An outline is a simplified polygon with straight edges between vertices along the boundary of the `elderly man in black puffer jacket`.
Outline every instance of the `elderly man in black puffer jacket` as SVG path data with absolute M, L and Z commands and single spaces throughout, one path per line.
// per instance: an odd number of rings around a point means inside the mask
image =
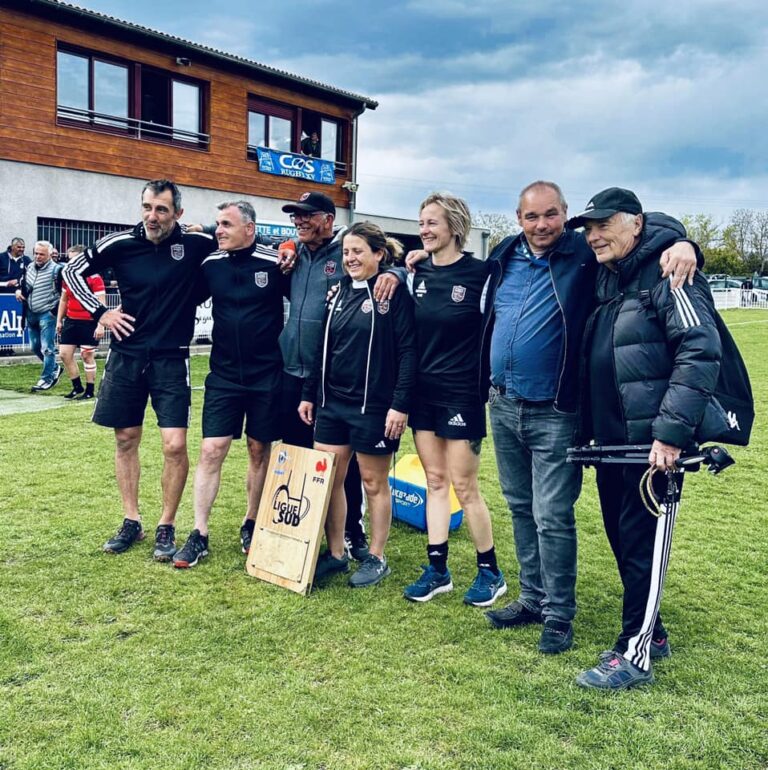
M 673 290 L 669 281 L 660 278 L 659 253 L 685 234 L 674 220 L 662 225 L 645 222 L 640 202 L 630 190 L 610 188 L 594 196 L 583 213 L 569 221 L 569 227 L 585 227 L 586 240 L 598 259 L 597 307 L 587 323 L 584 340 L 581 437 L 605 445 L 650 443 L 649 464 L 660 470 L 670 470 L 683 449 L 714 436 L 702 434 L 701 425 L 718 433 L 728 425 L 725 413 L 713 396 L 720 368 L 721 346 L 712 298 L 705 278 L 698 272 L 692 283 Z M 597 482 L 605 529 L 618 565 L 624 589 L 622 630 L 613 649 L 601 655 L 597 666 L 577 676 L 578 685 L 614 691 L 653 681 L 651 659 L 670 655 L 667 635 L 658 613 L 683 475 L 673 472 L 677 494 L 658 519 L 649 513 L 640 497 L 639 484 L 645 468 L 635 465 L 598 465 Z M 662 472 L 652 478 L 658 494 L 666 493 L 667 480 Z

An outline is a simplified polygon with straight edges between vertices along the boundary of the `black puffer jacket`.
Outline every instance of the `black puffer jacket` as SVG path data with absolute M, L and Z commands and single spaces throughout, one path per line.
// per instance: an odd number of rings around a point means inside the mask
M 648 444 L 654 439 L 681 448 L 713 438 L 713 434 L 728 427 L 725 412 L 712 396 L 718 379 L 721 354 L 721 343 L 715 320 L 715 308 L 707 282 L 701 273 L 697 273 L 693 284 L 671 291 L 669 280 L 661 279 L 659 264 L 660 253 L 686 233 L 671 219 L 663 226 L 646 223 L 639 244 L 629 256 L 615 264 L 616 273 L 601 265 L 598 269 L 596 289 L 598 306 L 587 323 L 582 361 L 587 363 L 598 313 L 611 313 L 611 321 L 614 376 L 622 411 L 621 419 L 627 443 Z M 582 438 L 589 439 L 592 424 L 585 364 L 582 379 Z M 705 436 L 699 429 L 703 422 L 707 427 Z

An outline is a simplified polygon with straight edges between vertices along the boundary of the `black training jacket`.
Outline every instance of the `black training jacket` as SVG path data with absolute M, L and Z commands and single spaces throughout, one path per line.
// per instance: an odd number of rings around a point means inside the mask
M 177 224 L 167 239 L 156 245 L 145 237 L 143 224 L 139 224 L 131 230 L 108 235 L 69 262 L 64 268 L 63 277 L 76 299 L 98 320 L 107 308 L 99 302 L 85 281 L 85 277 L 112 268 L 118 284 L 123 312 L 136 318 L 133 333 L 119 341 L 113 337 L 110 348 L 138 357 L 187 356 L 194 329 L 196 285 L 202 260 L 218 247 L 210 234 L 186 232 Z

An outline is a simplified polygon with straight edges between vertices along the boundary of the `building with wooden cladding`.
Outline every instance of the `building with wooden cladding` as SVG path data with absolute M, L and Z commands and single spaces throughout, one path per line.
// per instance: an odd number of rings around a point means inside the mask
M 355 211 L 357 119 L 364 110 L 377 108 L 374 100 L 57 0 L 0 0 L 0 243 L 0 249 L 16 234 L 28 241 L 47 236 L 62 250 L 76 241 L 92 240 L 110 227 L 131 225 L 139 220 L 139 192 L 145 179 L 167 177 L 182 185 L 186 221 L 213 221 L 216 203 L 236 196 L 253 202 L 260 223 L 289 224 L 280 206 L 309 190 L 322 191 L 334 199 L 342 223 Z M 301 140 L 315 130 L 320 136 L 319 159 L 301 155 Z

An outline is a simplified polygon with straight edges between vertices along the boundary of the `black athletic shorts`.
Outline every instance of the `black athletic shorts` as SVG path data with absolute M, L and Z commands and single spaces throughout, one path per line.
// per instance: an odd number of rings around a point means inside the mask
M 424 401 L 416 396 L 408 420 L 408 425 L 415 431 L 429 431 L 441 438 L 453 440 L 465 440 L 474 441 L 487 437 L 486 427 L 485 408 L 483 404 L 467 406 L 449 407 L 431 404 Z
M 325 406 L 316 406 L 315 442 L 329 445 L 348 446 L 358 453 L 372 455 L 387 455 L 397 451 L 399 447 L 399 439 L 389 439 L 384 437 L 386 416 L 386 411 L 377 411 L 361 414 L 360 405 L 351 405 L 331 397 L 326 397 Z
M 246 435 L 257 441 L 268 443 L 281 438 L 281 404 L 280 377 L 278 372 L 276 379 L 276 387 L 256 390 L 229 383 L 210 373 L 206 379 L 202 423 L 203 438 L 232 436 L 235 440 L 242 437 L 244 419 Z
M 156 359 L 136 358 L 114 350 L 109 351 L 92 420 L 99 425 L 115 428 L 139 427 L 143 424 L 146 405 L 150 397 L 159 428 L 188 428 L 191 408 L 191 394 L 188 358 L 160 358 Z
M 98 322 L 91 320 L 82 320 L 65 318 L 63 322 L 62 329 L 60 336 L 60 344 L 65 345 L 70 345 L 87 349 L 94 349 L 98 347 L 99 343 L 93 336 Z

